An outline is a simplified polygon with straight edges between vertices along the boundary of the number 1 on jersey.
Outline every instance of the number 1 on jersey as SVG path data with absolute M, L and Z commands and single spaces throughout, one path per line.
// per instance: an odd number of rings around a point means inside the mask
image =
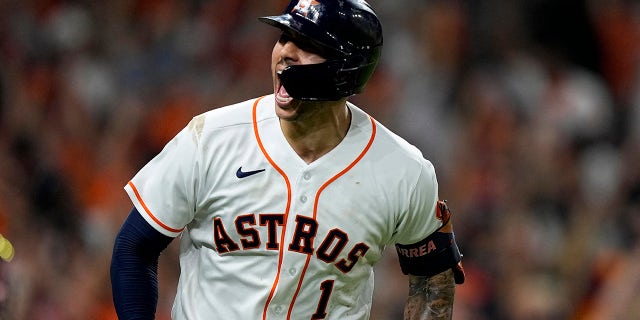
M 334 280 L 324 280 L 320 285 L 321 294 L 317 308 L 315 313 L 312 315 L 311 320 L 319 319 L 323 319 L 327 316 L 326 309 L 328 304 L 329 298 L 332 292 L 334 284 Z

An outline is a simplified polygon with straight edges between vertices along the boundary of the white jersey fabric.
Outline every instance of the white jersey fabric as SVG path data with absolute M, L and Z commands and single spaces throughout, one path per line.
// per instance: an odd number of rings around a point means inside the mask
M 150 225 L 163 234 L 174 237 L 181 235 L 180 256 L 181 272 L 172 314 L 174 319 L 368 319 L 373 293 L 373 265 L 381 258 L 385 245 L 411 244 L 422 240 L 443 224 L 435 215 L 438 190 L 434 168 L 417 149 L 387 129 L 353 104 L 347 103 L 353 117 L 345 139 L 326 155 L 309 164 L 305 163 L 289 145 L 280 128 L 273 95 L 268 96 L 209 111 L 193 118 L 186 128 L 176 135 L 155 158 L 145 165 L 125 187 L 133 203 Z

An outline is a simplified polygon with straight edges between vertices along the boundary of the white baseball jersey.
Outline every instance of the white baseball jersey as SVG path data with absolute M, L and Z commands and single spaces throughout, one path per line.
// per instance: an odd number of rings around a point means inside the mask
M 436 217 L 437 183 L 433 167 L 417 149 L 388 130 L 354 105 L 347 103 L 353 117 L 347 135 L 333 150 L 310 164 L 305 163 L 295 152 L 284 137 L 276 114 L 273 94 L 264 97 L 209 111 L 193 118 L 189 125 L 173 138 L 158 155 L 139 171 L 125 187 L 136 208 L 155 229 L 168 236 L 181 236 L 180 261 L 181 273 L 172 313 L 174 319 L 369 319 L 373 288 L 373 266 L 381 257 L 386 245 L 416 243 L 443 225 Z

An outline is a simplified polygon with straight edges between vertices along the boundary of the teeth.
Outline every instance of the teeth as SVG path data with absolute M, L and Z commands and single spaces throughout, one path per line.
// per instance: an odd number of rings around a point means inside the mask
M 278 95 L 276 95 L 276 100 L 280 102 L 285 104 L 288 103 L 294 99 L 290 97 L 286 98 Z
M 283 103 L 287 103 L 291 101 L 293 98 L 289 96 L 289 95 L 286 90 L 282 85 L 280 85 L 277 92 L 276 93 L 276 99 L 281 102 Z

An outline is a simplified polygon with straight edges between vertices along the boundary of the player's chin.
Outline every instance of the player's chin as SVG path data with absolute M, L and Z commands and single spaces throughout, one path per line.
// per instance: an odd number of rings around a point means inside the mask
M 281 104 L 276 99 L 276 109 L 275 107 L 276 115 L 282 120 L 295 121 L 299 120 L 303 112 L 304 114 L 306 109 L 306 105 L 303 100 L 293 99 Z
M 299 113 L 298 110 L 297 106 L 298 104 L 293 101 L 289 103 L 281 105 L 280 103 L 276 102 L 276 114 L 280 119 L 285 120 L 293 120 L 297 119 Z

